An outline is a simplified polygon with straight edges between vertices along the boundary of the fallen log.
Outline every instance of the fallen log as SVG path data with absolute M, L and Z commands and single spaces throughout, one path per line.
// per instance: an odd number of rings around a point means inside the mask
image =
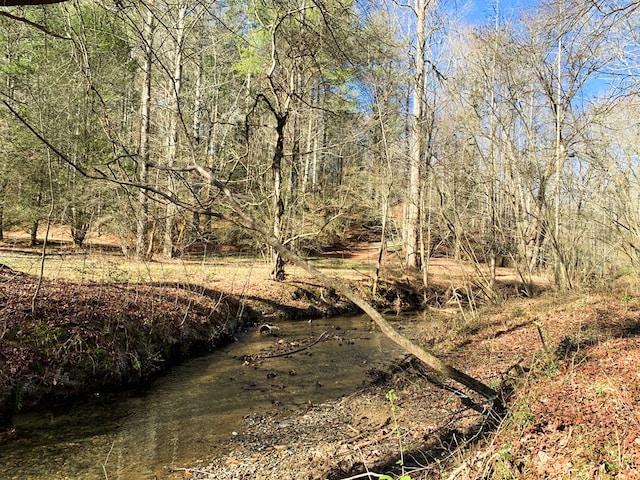
M 405 350 L 419 359 L 434 371 L 447 377 L 463 385 L 494 403 L 495 407 L 499 405 L 500 400 L 496 391 L 477 379 L 443 362 L 428 350 L 415 344 L 394 329 L 380 312 L 344 283 L 321 272 L 284 245 L 275 237 L 267 226 L 247 214 L 228 188 L 201 166 L 197 165 L 193 168 L 219 189 L 225 196 L 231 208 L 240 219 L 233 219 L 244 228 L 261 234 L 265 242 L 280 253 L 283 257 L 302 268 L 308 273 L 328 287 L 333 289 L 356 305 L 374 321 L 385 335 Z

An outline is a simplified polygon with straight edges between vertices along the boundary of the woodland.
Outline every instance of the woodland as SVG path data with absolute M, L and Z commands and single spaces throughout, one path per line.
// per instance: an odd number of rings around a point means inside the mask
M 18 7 L 2 12 L 2 134 L 0 232 L 17 227 L 29 230 L 35 243 L 37 227 L 52 221 L 68 225 L 76 245 L 81 246 L 89 228 L 117 235 L 124 253 L 141 258 L 175 257 L 192 250 L 228 245 L 247 251 L 264 251 L 264 240 L 247 229 L 231 202 L 270 231 L 279 242 L 305 254 L 339 243 L 349 226 L 364 225 L 382 246 L 402 249 L 406 266 L 428 272 L 429 260 L 440 249 L 490 267 L 481 278 L 486 296 L 494 296 L 495 265 L 513 265 L 526 288 L 536 271 L 551 271 L 556 288 L 563 290 L 604 281 L 637 266 L 639 234 L 637 124 L 637 3 L 554 1 L 514 11 L 496 4 L 488 9 L 486 22 L 472 25 L 459 21 L 453 5 L 424 1 L 413 4 L 341 1 L 168 3 L 159 1 L 142 3 L 67 2 L 43 7 Z M 274 250 L 272 278 L 283 280 L 286 265 Z
M 640 3 L 617 0 L 545 0 L 517 7 L 499 0 L 483 6 L 432 0 L 392 1 L 344 0 L 239 0 L 187 2 L 122 0 L 100 2 L 73 0 L 48 5 L 3 7 L 0 11 L 0 139 L 0 240 L 4 250 L 42 253 L 39 276 L 27 277 L 13 264 L 0 265 L 0 293 L 9 314 L 1 324 L 0 353 L 14 373 L 0 375 L 1 398 L 6 404 L 26 357 L 47 366 L 58 339 L 76 349 L 63 359 L 76 366 L 82 352 L 106 352 L 124 358 L 113 345 L 99 345 L 105 326 L 97 323 L 85 285 L 53 280 L 44 276 L 50 229 L 63 229 L 77 253 L 104 239 L 103 251 L 118 255 L 122 264 L 261 258 L 268 267 L 252 289 L 284 292 L 283 306 L 301 294 L 288 291 L 296 281 L 318 281 L 308 299 L 319 316 L 359 309 L 370 315 L 386 335 L 440 374 L 477 393 L 488 411 L 503 416 L 514 385 L 484 383 L 485 373 L 472 361 L 483 349 L 455 357 L 466 344 L 441 333 L 408 339 L 392 328 L 378 310 L 437 306 L 453 302 L 464 320 L 481 305 L 502 310 L 501 316 L 466 334 L 484 346 L 504 335 L 519 345 L 500 344 L 512 357 L 487 360 L 486 368 L 546 373 L 567 367 L 558 360 L 596 343 L 557 302 L 609 291 L 613 284 L 636 285 L 640 256 L 640 100 L 638 86 Z M 99 289 L 105 312 L 128 323 L 148 305 L 166 305 L 166 331 L 146 319 L 136 328 L 141 356 L 101 372 L 106 383 L 155 373 L 158 349 L 180 358 L 203 348 L 202 338 L 233 336 L 232 332 L 205 325 L 214 310 L 220 323 L 242 310 L 236 321 L 254 320 L 266 312 L 264 305 L 251 309 L 208 294 L 189 300 L 194 280 L 188 277 L 143 287 L 101 284 Z M 452 476 L 491 464 L 493 477 L 507 478 L 520 468 L 551 479 L 553 461 L 534 455 L 519 463 L 510 455 L 488 457 L 491 447 L 454 465 Z M 619 303 L 578 313 L 617 339 L 637 336 L 635 294 L 628 288 Z M 328 276 L 306 261 L 361 246 L 375 249 L 366 282 Z M 617 447 L 632 454 L 589 464 L 586 475 L 637 472 L 637 427 Z M 433 272 L 444 258 L 464 267 L 464 282 L 441 289 Z M 541 430 L 523 422 L 520 440 L 504 437 L 501 449 L 524 451 Z M 505 311 L 508 296 L 524 303 L 544 290 L 555 299 L 548 312 L 528 304 Z M 571 422 L 539 401 L 535 414 L 557 418 L 539 427 L 558 434 Z M 544 364 L 524 350 L 534 342 L 559 357 Z M 22 343 L 44 347 L 17 359 L 14 344 L 30 330 L 35 335 Z M 447 360 L 470 374 L 445 364 L 426 347 L 447 350 Z M 623 384 L 635 376 L 626 367 L 617 372 Z M 627 343 L 619 345 L 620 355 L 636 358 Z M 198 306 L 187 323 L 182 305 Z M 61 332 L 91 326 L 91 335 Z M 184 339 L 187 328 L 190 343 L 175 347 L 174 336 Z M 383 263 L 393 258 L 394 281 Z M 609 308 L 612 317 L 606 320 L 594 312 Z M 469 16 L 473 8 L 482 9 L 482 19 Z M 58 383 L 53 363 L 45 371 Z M 569 393 L 557 403 L 571 404 Z M 36 299 L 59 298 L 58 304 Z

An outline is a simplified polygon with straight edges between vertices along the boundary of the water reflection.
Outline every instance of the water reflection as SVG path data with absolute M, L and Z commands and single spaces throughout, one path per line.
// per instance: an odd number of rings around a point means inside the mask
M 372 328 L 371 322 L 364 316 L 306 322 L 286 322 L 279 324 L 278 338 L 250 332 L 241 336 L 240 341 L 211 354 L 175 368 L 144 391 L 130 392 L 117 399 L 94 399 L 82 405 L 20 415 L 15 420 L 21 438 L 0 447 L 0 478 L 41 480 L 64 479 L 140 480 L 182 478 L 180 473 L 169 474 L 163 466 L 180 467 L 204 460 L 222 452 L 228 439 L 236 432 L 241 435 L 243 418 L 249 414 L 276 410 L 284 414 L 293 412 L 296 406 L 309 402 L 317 403 L 351 393 L 367 381 L 367 370 L 391 363 L 401 352 Z M 318 338 L 325 329 L 329 333 L 312 349 L 287 357 L 274 358 L 257 365 L 246 365 L 238 358 L 265 352 L 277 342 L 284 348 L 296 341 L 306 344 Z

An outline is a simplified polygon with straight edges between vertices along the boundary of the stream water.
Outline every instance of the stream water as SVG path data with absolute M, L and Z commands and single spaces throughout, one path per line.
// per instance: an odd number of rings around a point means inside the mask
M 401 351 L 380 333 L 365 316 L 278 323 L 276 335 L 261 335 L 254 330 L 240 335 L 239 341 L 176 367 L 144 389 L 120 394 L 111 398 L 94 397 L 86 402 L 21 414 L 15 417 L 17 439 L 0 446 L 0 479 L 60 480 L 65 479 L 140 480 L 181 478 L 180 474 L 168 474 L 164 466 L 183 467 L 219 454 L 233 435 L 242 435 L 243 417 L 254 413 L 278 411 L 284 415 L 295 414 L 295 407 L 309 402 L 318 403 L 352 393 L 371 380 L 367 373 L 371 368 L 385 368 L 401 355 Z M 318 343 L 307 349 L 289 356 L 273 358 L 258 363 L 242 361 L 243 356 L 300 348 L 319 338 L 327 332 Z

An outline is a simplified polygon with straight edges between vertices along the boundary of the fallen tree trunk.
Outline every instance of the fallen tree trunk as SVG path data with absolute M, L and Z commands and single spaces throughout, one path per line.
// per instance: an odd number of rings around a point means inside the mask
M 196 166 L 196 170 L 220 190 L 226 197 L 232 209 L 240 218 L 239 223 L 245 228 L 260 233 L 267 244 L 275 249 L 285 258 L 299 266 L 327 287 L 331 288 L 355 304 L 377 324 L 385 335 L 408 352 L 412 354 L 423 362 L 431 369 L 467 387 L 475 392 L 492 401 L 498 401 L 497 392 L 482 382 L 443 362 L 429 351 L 417 345 L 396 331 L 382 315 L 359 295 L 345 284 L 337 279 L 325 275 L 279 241 L 266 226 L 247 214 L 228 188 L 200 166 Z

